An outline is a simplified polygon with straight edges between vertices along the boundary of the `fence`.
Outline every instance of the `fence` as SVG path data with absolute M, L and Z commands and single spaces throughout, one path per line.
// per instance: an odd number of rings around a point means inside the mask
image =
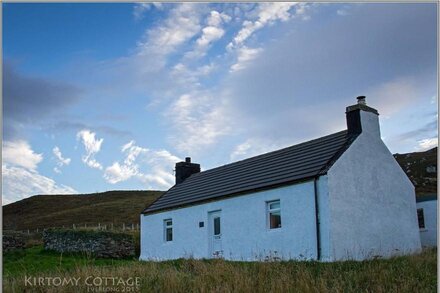
M 139 223 L 120 223 L 116 224 L 112 223 L 105 223 L 89 224 L 83 223 L 85 224 L 77 224 L 57 226 L 41 228 L 20 230 L 23 233 L 28 233 L 26 234 L 34 233 L 38 233 L 42 232 L 47 229 L 54 228 L 75 229 L 73 230 L 80 229 L 94 230 L 105 231 L 139 231 L 140 227 Z

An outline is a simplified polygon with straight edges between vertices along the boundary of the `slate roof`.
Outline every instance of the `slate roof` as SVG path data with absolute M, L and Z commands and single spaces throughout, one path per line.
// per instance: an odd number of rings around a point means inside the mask
M 181 183 L 174 186 L 144 210 L 143 213 L 152 213 L 218 199 L 224 197 L 237 195 L 314 178 L 326 173 L 331 166 L 354 140 L 357 136 L 348 134 L 346 130 L 330 135 L 264 154 L 194 174 Z

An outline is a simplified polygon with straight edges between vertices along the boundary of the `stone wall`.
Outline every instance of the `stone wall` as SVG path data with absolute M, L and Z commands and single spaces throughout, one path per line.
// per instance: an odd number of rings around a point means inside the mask
M 2 239 L 3 252 L 8 252 L 15 249 L 20 249 L 24 248 L 25 244 L 25 242 L 21 234 L 15 233 L 4 233 Z
M 102 231 L 69 230 L 62 229 L 50 229 L 43 232 L 44 248 L 48 250 L 54 250 L 58 252 L 85 252 L 97 257 L 114 258 L 122 258 L 135 256 L 135 247 L 133 237 L 127 234 Z

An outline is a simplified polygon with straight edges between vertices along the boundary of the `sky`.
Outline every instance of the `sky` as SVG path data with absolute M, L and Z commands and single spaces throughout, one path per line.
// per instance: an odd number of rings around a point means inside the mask
M 51 4 L 3 3 L 3 142 L 2 147 L 3 205 L 39 194 L 90 193 L 111 190 L 166 190 L 174 184 L 174 164 L 188 156 L 204 170 L 305 141 L 345 129 L 345 107 L 354 104 L 358 95 L 366 95 L 368 105 L 379 110 L 382 138 L 392 153 L 422 151 L 437 146 L 437 4 L 359 3 L 278 3 L 99 3 Z

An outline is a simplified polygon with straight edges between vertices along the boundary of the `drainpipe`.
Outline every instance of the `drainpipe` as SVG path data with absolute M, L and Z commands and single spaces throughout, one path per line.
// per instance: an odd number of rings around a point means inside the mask
M 315 209 L 315 217 L 316 229 L 317 249 L 317 260 L 320 261 L 321 259 L 321 248 L 320 225 L 319 212 L 318 193 L 317 182 L 317 178 L 315 177 L 313 183 L 314 181 L 314 189 Z

